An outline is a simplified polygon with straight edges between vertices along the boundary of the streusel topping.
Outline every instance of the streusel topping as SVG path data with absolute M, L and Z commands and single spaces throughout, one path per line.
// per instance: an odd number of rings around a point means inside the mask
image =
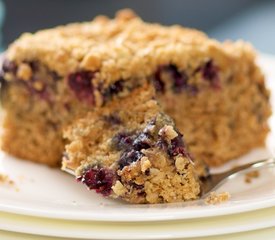
M 247 55 L 248 58 L 253 58 L 249 45 L 241 42 L 234 43 L 225 43 L 233 46 L 223 51 L 223 45 L 214 40 L 210 39 L 203 33 L 194 29 L 184 28 L 177 25 L 168 27 L 144 22 L 130 10 L 121 10 L 113 20 L 103 16 L 96 17 L 92 22 L 76 23 L 58 27 L 51 29 L 39 31 L 33 34 L 29 33 L 25 33 L 16 41 L 12 45 L 7 52 L 7 58 L 18 63 L 22 61 L 39 61 L 62 76 L 80 70 L 89 70 L 95 72 L 95 78 L 94 83 L 99 82 L 107 85 L 119 79 L 127 79 L 133 76 L 140 77 L 144 77 L 152 74 L 160 65 L 174 64 L 183 69 L 188 66 L 200 64 L 189 59 L 203 59 L 203 53 L 205 53 L 205 59 L 214 58 L 223 58 L 221 62 L 225 67 L 232 59 L 234 55 L 226 53 L 237 51 L 236 60 L 238 54 Z M 200 54 L 201 58 L 190 58 L 191 55 L 195 56 Z M 20 73 L 25 76 L 29 73 Z M 168 58 L 171 62 L 167 63 Z M 31 52 L 29 46 L 32 46 Z

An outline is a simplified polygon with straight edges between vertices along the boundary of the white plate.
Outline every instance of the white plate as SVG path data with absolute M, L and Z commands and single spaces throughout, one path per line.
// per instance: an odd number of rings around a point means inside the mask
M 19 190 L 18 192 L 14 187 L 4 187 L 0 186 L 0 210 L 4 212 L 14 213 L 40 217 L 79 220 L 106 221 L 125 221 L 129 222 L 136 221 L 159 221 L 198 218 L 234 214 L 244 212 L 275 206 L 275 174 L 274 169 L 263 169 L 260 173 L 260 177 L 251 184 L 244 183 L 243 177 L 237 178 L 225 184 L 219 191 L 229 191 L 232 196 L 229 202 L 216 206 L 207 206 L 201 200 L 192 202 L 172 204 L 150 205 L 132 205 L 117 201 L 104 198 L 90 191 L 87 191 L 84 186 L 78 183 L 70 176 L 56 169 L 51 169 L 44 166 L 16 159 L 3 153 L 0 153 L 0 173 L 6 173 L 14 179 Z M 274 147 L 275 139 L 273 134 L 270 134 L 267 145 L 270 150 L 264 149 L 259 149 L 255 150 L 243 157 L 219 169 L 215 169 L 212 171 L 220 171 L 238 163 L 242 163 L 259 159 L 271 156 L 271 151 Z M 260 59 L 260 63 L 264 70 L 267 76 L 269 86 L 275 93 L 275 81 L 271 81 L 275 76 L 275 57 L 263 55 Z M 272 129 L 275 129 L 275 120 L 273 116 L 270 121 Z
M 6 213 L 0 213 L 0 229 L 13 232 L 33 234 L 48 236 L 87 239 L 164 239 L 187 238 L 212 236 L 236 233 L 241 233 L 269 228 L 275 226 L 275 207 L 244 213 L 217 217 L 174 221 L 150 222 L 132 222 L 128 223 L 122 222 L 104 222 L 60 220 L 54 219 L 31 217 Z

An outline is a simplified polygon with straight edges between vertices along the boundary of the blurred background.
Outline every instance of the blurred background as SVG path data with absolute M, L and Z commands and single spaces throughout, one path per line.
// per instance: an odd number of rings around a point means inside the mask
M 168 25 L 175 24 L 180 24 L 189 27 L 193 27 L 205 31 L 209 35 L 220 40 L 231 39 L 243 39 L 252 42 L 258 50 L 268 53 L 275 53 L 275 0 L 173 0 L 0 0 L 0 22 L 2 30 L 0 37 L 2 50 L 4 49 L 23 32 L 33 32 L 43 28 L 47 28 L 70 22 L 79 21 L 86 21 L 91 19 L 98 14 L 103 14 L 112 17 L 117 10 L 123 8 L 133 8 L 145 21 L 158 22 Z

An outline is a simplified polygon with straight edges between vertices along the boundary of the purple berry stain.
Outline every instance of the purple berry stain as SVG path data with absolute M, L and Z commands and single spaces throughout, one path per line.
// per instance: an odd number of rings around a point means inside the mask
M 112 191 L 112 186 L 114 181 L 115 175 L 112 170 L 106 168 L 102 168 L 98 167 L 100 168 L 92 168 L 85 171 L 83 175 L 77 178 L 77 180 L 82 182 L 83 183 L 91 190 L 95 190 L 96 192 L 106 196 L 110 195 Z
M 194 92 L 196 95 L 196 91 L 194 91 L 194 86 L 189 86 L 188 82 L 188 78 L 187 74 L 183 71 L 179 71 L 177 67 L 173 64 L 169 64 L 169 65 L 160 66 L 155 73 L 153 79 L 153 83 L 157 92 L 162 93 L 166 92 L 165 91 L 165 82 L 162 76 L 163 73 L 168 73 L 172 82 L 172 90 L 176 93 L 180 93 L 184 90 L 191 91 L 192 95 Z
M 120 118 L 117 114 L 109 114 L 111 115 L 107 115 L 103 116 L 104 121 L 109 124 L 112 125 L 118 125 L 122 124 L 122 120 Z
M 131 151 L 127 151 L 123 152 L 120 158 L 119 163 L 119 167 L 120 171 L 122 169 L 126 166 L 130 165 L 132 163 L 137 161 L 143 157 L 144 155 L 142 152 L 133 150 L 129 150 Z
M 180 154 L 183 154 L 181 155 L 186 156 L 186 151 L 182 137 L 183 137 L 183 135 L 179 133 L 178 136 L 171 140 L 171 144 L 168 148 L 168 152 L 170 156 L 176 156 Z
M 165 91 L 165 84 L 162 80 L 161 77 L 162 67 L 159 67 L 157 71 L 155 73 L 153 79 L 153 83 L 155 88 L 157 92 L 164 93 Z
M 167 67 L 167 71 L 169 71 L 171 75 L 173 82 L 173 88 L 176 93 L 180 93 L 182 90 L 187 89 L 188 85 L 187 83 L 188 79 L 187 75 L 183 72 L 179 72 L 176 66 L 172 64 L 171 64 Z
M 17 64 L 16 66 L 15 62 L 5 59 L 3 62 L 2 67 L 2 71 L 5 73 L 9 73 L 7 72 L 14 74 L 16 74 L 17 70 Z
M 219 68 L 214 64 L 213 60 L 210 60 L 206 62 L 200 69 L 202 73 L 203 78 L 210 83 L 213 88 L 220 89 L 219 72 Z
M 78 99 L 87 103 L 88 104 L 93 105 L 95 100 L 94 99 L 93 88 L 92 81 L 94 74 L 93 72 L 89 71 L 83 71 L 79 72 L 73 73 L 68 76 L 68 84 L 70 88 L 75 94 Z
M 115 149 L 120 151 L 121 150 L 126 150 L 128 149 L 132 146 L 133 142 L 133 133 L 131 132 L 121 132 L 117 134 L 112 138 L 112 145 Z

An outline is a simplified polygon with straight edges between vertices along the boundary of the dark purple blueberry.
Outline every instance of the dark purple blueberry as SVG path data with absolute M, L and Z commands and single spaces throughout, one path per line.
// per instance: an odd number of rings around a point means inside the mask
M 119 93 L 124 90 L 123 84 L 123 80 L 119 80 L 109 86 L 105 91 L 104 90 L 103 96 L 108 99 L 115 95 Z
M 179 135 L 173 139 L 172 138 L 171 143 L 168 147 L 168 152 L 170 156 L 178 156 L 176 155 L 182 154 L 184 156 L 188 155 L 187 154 L 182 137 L 184 137 L 179 133 L 178 133 Z
M 103 97 L 104 104 L 105 103 L 114 96 L 123 91 L 124 87 L 123 80 L 119 80 L 109 86 L 107 89 L 103 90 L 102 91 L 102 86 L 100 87 L 99 88 L 102 93 Z
M 29 63 L 29 65 L 33 72 L 38 72 L 40 67 L 40 65 L 38 61 L 28 61 L 30 62 L 26 62 L 28 65 Z
M 57 81 L 62 79 L 62 78 L 58 73 L 54 71 L 50 71 L 49 73 L 54 81 Z
M 161 138 L 161 139 L 158 140 L 156 144 L 157 147 L 163 150 L 167 150 L 168 149 L 168 145 L 167 141 Z
M 128 183 L 130 184 L 129 185 L 138 190 L 144 189 L 144 185 L 140 185 L 132 181 Z
M 124 81 L 120 80 L 114 83 L 109 86 L 109 90 L 108 91 L 110 95 L 114 95 L 119 93 L 119 92 L 123 91 L 123 82 Z
M 4 74 L 3 70 L 0 70 L 0 86 L 3 87 L 6 82 L 4 75 Z
M 123 132 L 116 134 L 112 139 L 112 145 L 115 149 L 120 150 L 124 150 L 128 149 L 132 146 L 133 142 L 133 133 L 129 132 Z
M 86 185 L 89 189 L 93 189 L 94 190 L 98 193 L 100 193 L 105 196 L 107 196 L 111 194 L 113 182 L 114 182 L 114 177 L 115 175 L 112 170 L 105 168 L 91 168 L 84 172 L 85 173 L 76 180 L 80 181 Z
M 111 115 L 103 116 L 103 119 L 108 123 L 112 125 L 118 125 L 122 124 L 122 122 L 119 116 L 115 114 L 109 114 Z
M 150 169 L 146 169 L 145 171 L 145 175 L 148 176 L 150 175 Z
M 5 82 L 5 79 L 2 72 L 0 72 L 0 86 L 3 86 Z
M 161 76 L 162 68 L 160 67 L 155 73 L 153 79 L 153 83 L 155 88 L 157 92 L 164 93 L 165 91 L 165 83 L 162 81 Z
M 148 135 L 142 132 L 143 133 L 140 133 L 134 141 L 133 144 L 134 149 L 138 151 L 143 150 L 141 149 L 146 149 L 150 148 L 150 140 Z
M 162 78 L 162 73 L 167 72 L 170 76 L 172 82 L 172 86 L 173 90 L 175 93 L 179 93 L 183 91 L 184 90 L 188 90 L 188 78 L 187 74 L 183 71 L 180 72 L 176 66 L 173 64 L 169 64 L 171 65 L 167 65 L 159 67 L 155 74 L 154 73 L 153 83 L 155 87 L 157 92 L 165 93 L 165 83 L 163 79 Z
M 180 93 L 182 90 L 187 89 L 187 84 L 188 78 L 185 72 L 179 72 L 176 66 L 172 64 L 171 64 L 165 69 L 170 72 L 173 82 L 173 89 L 176 93 Z
M 215 88 L 220 88 L 219 73 L 219 68 L 214 64 L 213 60 L 208 60 L 201 69 L 202 75 L 205 80 L 210 82 L 211 86 L 213 86 Z
M 130 165 L 132 163 L 138 161 L 141 157 L 145 156 L 139 151 L 131 150 L 132 151 L 127 151 L 122 154 L 120 158 L 118 163 L 119 167 L 120 171 L 121 170 L 126 166 Z
M 149 136 L 153 130 L 156 124 L 156 118 L 155 118 L 151 120 L 147 123 L 147 124 L 143 131 L 143 133 L 147 134 Z
M 2 71 L 5 73 L 10 72 L 8 73 L 16 74 L 17 70 L 17 64 L 16 66 L 15 62 L 7 60 L 6 58 L 3 62 L 2 67 Z
M 178 136 L 171 140 L 170 144 L 164 139 L 162 137 L 158 140 L 157 145 L 160 148 L 168 152 L 168 154 L 170 157 L 174 157 L 180 154 L 182 154 L 182 155 L 190 158 L 189 154 L 186 149 L 184 143 L 183 139 L 183 135 L 179 132 L 177 130 Z
M 75 94 L 78 99 L 82 101 L 84 101 L 89 104 L 94 104 L 94 100 L 93 87 L 92 80 L 94 76 L 94 73 L 90 71 L 83 71 L 79 72 L 73 73 L 68 76 L 68 84 L 70 88 Z

